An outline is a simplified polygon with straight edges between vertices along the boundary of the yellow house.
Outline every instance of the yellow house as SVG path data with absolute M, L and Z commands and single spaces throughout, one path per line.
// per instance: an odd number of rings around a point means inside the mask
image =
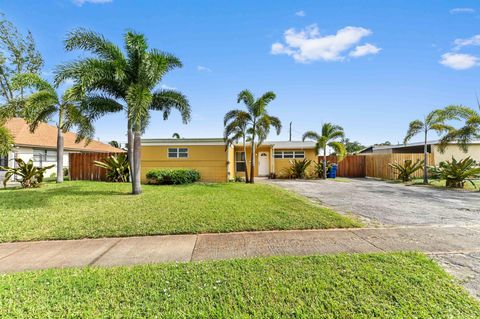
M 141 157 L 142 177 L 142 182 L 146 182 L 146 172 L 152 169 L 165 168 L 191 168 L 199 171 L 204 182 L 225 182 L 238 176 L 245 177 L 245 166 L 249 171 L 251 160 L 251 146 L 247 147 L 246 158 L 243 149 L 243 145 L 230 145 L 226 147 L 223 138 L 194 138 L 190 139 L 142 139 Z M 255 160 L 255 176 L 270 176 L 274 174 L 280 177 L 289 165 L 291 160 L 306 158 L 317 162 L 314 142 L 289 141 L 265 141 L 257 148 Z

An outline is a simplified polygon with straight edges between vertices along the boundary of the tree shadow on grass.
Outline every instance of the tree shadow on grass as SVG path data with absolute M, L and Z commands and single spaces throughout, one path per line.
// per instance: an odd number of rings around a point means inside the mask
M 0 211 L 29 209 L 49 206 L 51 201 L 59 197 L 65 197 L 65 201 L 64 205 L 75 205 L 75 197 L 81 198 L 82 202 L 84 201 L 85 197 L 91 196 L 93 201 L 102 200 L 95 197 L 100 196 L 117 196 L 122 195 L 127 196 L 131 194 L 128 192 L 123 192 L 114 190 L 110 191 L 106 190 L 87 190 L 83 187 L 71 185 L 67 187 L 44 189 L 40 188 L 34 189 L 7 189 L 0 192 Z

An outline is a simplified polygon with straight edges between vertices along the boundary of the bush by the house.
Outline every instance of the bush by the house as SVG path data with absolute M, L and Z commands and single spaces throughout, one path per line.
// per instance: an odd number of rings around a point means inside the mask
M 398 175 L 398 179 L 402 180 L 404 182 L 412 181 L 414 173 L 418 171 L 419 170 L 423 170 L 423 165 L 424 161 L 417 160 L 414 164 L 412 160 L 405 160 L 403 165 L 398 163 L 389 163 L 388 165 L 394 169 L 397 173 Z
M 126 154 L 122 153 L 117 155 L 112 155 L 102 161 L 104 162 L 98 161 L 94 161 L 94 166 L 100 167 L 106 169 L 106 177 L 108 181 L 113 182 L 129 182 L 130 178 L 130 165 Z
M 55 166 L 56 165 L 52 165 L 44 167 L 38 167 L 34 165 L 32 159 L 27 162 L 23 161 L 20 157 L 15 159 L 16 164 L 17 164 L 15 168 L 9 167 L 0 167 L 1 170 L 5 170 L 5 174 L 3 183 L 5 188 L 8 181 L 16 174 L 20 179 L 21 186 L 24 188 L 29 188 L 38 187 L 43 181 L 45 171 Z
M 461 160 L 456 160 L 453 156 L 451 161 L 444 161 L 440 163 L 438 167 L 432 168 L 430 172 L 433 178 L 444 179 L 446 180 L 446 187 L 453 188 L 463 188 L 466 181 L 470 182 L 475 188 L 476 186 L 472 179 L 480 178 L 480 166 L 476 162 L 476 161 L 469 157 Z
M 290 167 L 287 168 L 287 176 L 290 178 L 295 178 L 293 179 L 300 178 L 305 178 L 307 173 L 307 170 L 310 165 L 312 161 L 306 158 L 302 160 L 290 160 Z
M 200 180 L 200 174 L 197 170 L 191 169 L 156 169 L 148 171 L 146 175 L 148 184 L 159 185 L 175 185 L 192 183 L 196 182 Z

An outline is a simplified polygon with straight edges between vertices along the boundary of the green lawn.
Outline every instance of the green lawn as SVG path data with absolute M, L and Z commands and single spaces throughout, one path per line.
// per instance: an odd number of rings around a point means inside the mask
M 195 263 L 139 266 L 131 267 L 62 269 L 12 274 L 0 276 L 0 318 L 221 318 L 463 318 L 480 318 L 480 304 L 475 300 L 435 263 L 422 254 L 414 253 L 392 253 L 388 254 L 363 254 L 302 257 L 281 257 Z
M 48 239 L 68 239 L 141 235 L 260 230 L 359 227 L 359 222 L 312 203 L 306 199 L 274 186 L 257 184 L 251 185 L 240 183 L 218 184 L 197 184 L 182 186 L 143 186 L 144 193 L 139 196 L 129 195 L 130 184 L 95 182 L 86 182 L 74 181 L 61 184 L 47 183 L 38 189 L 13 189 L 0 190 L 0 242 Z
M 479 191 L 480 189 L 480 180 L 474 180 L 474 185 L 467 181 L 464 188 L 466 190 L 475 191 Z M 446 181 L 444 180 L 434 180 L 430 179 L 429 181 L 429 185 L 433 187 L 442 188 L 447 188 L 445 187 Z M 423 184 L 423 179 L 415 179 L 409 184 L 414 185 L 418 185 Z

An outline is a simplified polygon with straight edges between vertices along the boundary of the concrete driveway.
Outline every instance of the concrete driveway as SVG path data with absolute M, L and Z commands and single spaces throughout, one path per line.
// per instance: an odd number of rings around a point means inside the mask
M 361 218 L 369 225 L 396 226 L 429 226 L 433 225 L 444 226 L 459 226 L 480 225 L 480 192 L 473 192 L 439 189 L 422 186 L 406 186 L 402 184 L 366 179 L 342 179 L 342 181 L 304 180 L 268 180 L 268 182 L 291 190 L 342 213 L 350 213 Z
M 439 189 L 422 186 L 407 186 L 399 184 L 367 179 L 341 179 L 344 181 L 321 180 L 317 181 L 305 180 L 269 180 L 265 182 L 277 185 L 290 190 L 294 191 L 341 213 L 352 214 L 365 222 L 369 226 L 393 227 L 430 226 L 436 227 L 440 235 L 444 232 L 446 239 L 449 226 L 465 226 L 474 227 L 480 225 L 480 192 L 473 192 Z M 439 262 L 448 272 L 457 277 L 464 286 L 476 297 L 480 299 L 480 253 L 476 251 L 459 251 L 439 254 L 430 254 L 430 256 Z

